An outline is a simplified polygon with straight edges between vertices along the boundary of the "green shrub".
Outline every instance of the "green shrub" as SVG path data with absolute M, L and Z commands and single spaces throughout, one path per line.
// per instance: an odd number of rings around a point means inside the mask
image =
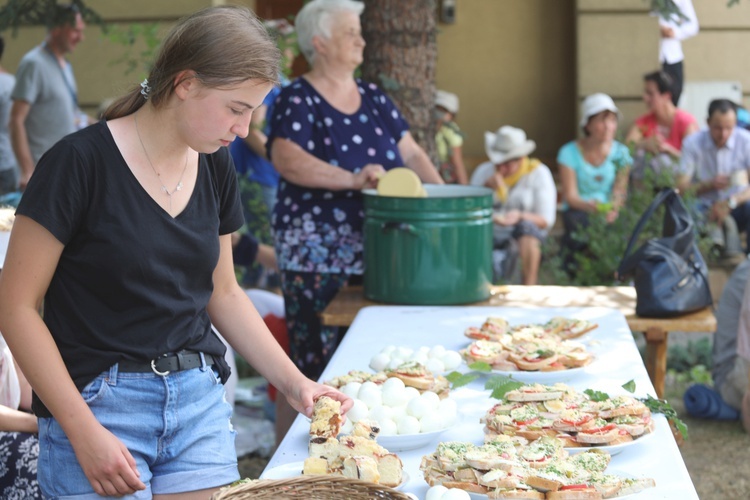
M 685 345 L 673 345 L 668 348 L 667 368 L 679 372 L 688 372 L 694 367 L 701 365 L 709 371 L 712 365 L 712 342 L 707 338 L 703 338 L 696 341 L 690 341 Z
M 667 365 L 667 372 L 673 376 L 678 382 L 701 383 L 709 385 L 713 384 L 711 375 L 712 361 L 712 341 L 708 338 L 703 338 L 696 341 L 688 341 L 686 345 L 673 345 L 668 348 Z M 639 346 L 639 351 L 644 362 L 646 358 L 646 344 Z

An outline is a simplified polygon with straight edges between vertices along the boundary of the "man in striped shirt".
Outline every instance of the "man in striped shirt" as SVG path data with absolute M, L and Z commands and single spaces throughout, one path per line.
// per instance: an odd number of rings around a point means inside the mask
M 709 104 L 707 127 L 687 137 L 683 142 L 682 155 L 676 185 L 684 192 L 690 190 L 697 195 L 699 212 L 705 214 L 708 221 L 722 224 L 730 216 L 740 231 L 745 231 L 747 235 L 746 250 L 750 249 L 750 184 L 748 184 L 748 172 L 750 168 L 750 132 L 737 126 L 736 104 L 726 99 L 716 99 Z

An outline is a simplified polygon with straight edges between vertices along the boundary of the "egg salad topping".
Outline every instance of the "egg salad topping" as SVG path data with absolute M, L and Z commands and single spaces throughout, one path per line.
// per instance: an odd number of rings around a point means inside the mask
M 530 405 L 526 405 L 521 407 L 512 409 L 510 412 L 510 416 L 514 421 L 519 422 L 525 422 L 539 417 L 539 413 L 535 406 Z
M 398 366 L 396 370 L 400 373 L 411 375 L 425 375 L 425 367 L 420 363 L 416 361 L 408 361 Z
M 439 456 L 451 459 L 461 459 L 467 451 L 474 448 L 474 446 L 470 444 L 461 442 L 443 442 L 438 444 L 437 453 Z

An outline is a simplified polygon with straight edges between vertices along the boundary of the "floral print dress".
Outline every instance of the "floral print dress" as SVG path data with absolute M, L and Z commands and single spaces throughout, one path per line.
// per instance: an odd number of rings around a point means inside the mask
M 0 432 L 0 498 L 7 500 L 22 500 L 41 499 L 42 495 L 37 479 L 37 462 L 39 451 L 39 443 L 37 435 L 33 434 L 17 432 Z
M 41 499 L 42 495 L 37 480 L 37 464 L 39 452 L 39 443 L 37 435 L 24 432 L 8 432 L 2 431 L 0 435 L 0 499 L 7 500 L 18 500 Z M 0 333 L 0 405 L 12 409 L 18 409 L 21 398 L 21 388 L 12 355 L 4 339 Z
M 341 339 L 335 329 L 322 329 L 317 315 L 328 304 L 340 287 L 350 281 L 352 275 L 362 275 L 364 271 L 362 230 L 364 217 L 362 193 L 350 190 L 336 191 L 306 187 L 289 182 L 282 177 L 272 221 L 278 261 L 281 270 L 292 358 L 307 376 L 317 378 Z M 268 143 L 273 144 L 274 140 L 291 140 L 316 158 L 355 173 L 368 164 L 380 164 L 387 170 L 404 165 L 397 144 L 408 130 L 408 125 L 390 99 L 376 85 L 357 80 L 361 101 L 360 108 L 353 114 L 342 113 L 333 107 L 302 77 L 283 89 L 274 106 Z

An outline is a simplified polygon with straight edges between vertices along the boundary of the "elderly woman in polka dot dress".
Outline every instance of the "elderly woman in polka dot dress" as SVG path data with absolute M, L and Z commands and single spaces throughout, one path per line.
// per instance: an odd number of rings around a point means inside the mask
M 378 177 L 385 171 L 400 166 L 411 167 L 426 183 L 443 183 L 432 163 L 410 134 L 406 122 L 389 98 L 374 85 L 354 78 L 354 71 L 362 62 L 365 43 L 361 35 L 360 15 L 364 7 L 362 3 L 350 0 L 312 0 L 300 11 L 295 22 L 301 49 L 312 69 L 283 90 L 275 103 L 268 143 L 271 160 L 282 176 L 272 221 L 285 301 L 292 359 L 305 374 L 314 379 L 318 378 L 344 334 L 333 328 L 322 328 L 318 315 L 343 285 L 360 282 L 363 271 L 363 205 L 361 189 L 376 186 Z

